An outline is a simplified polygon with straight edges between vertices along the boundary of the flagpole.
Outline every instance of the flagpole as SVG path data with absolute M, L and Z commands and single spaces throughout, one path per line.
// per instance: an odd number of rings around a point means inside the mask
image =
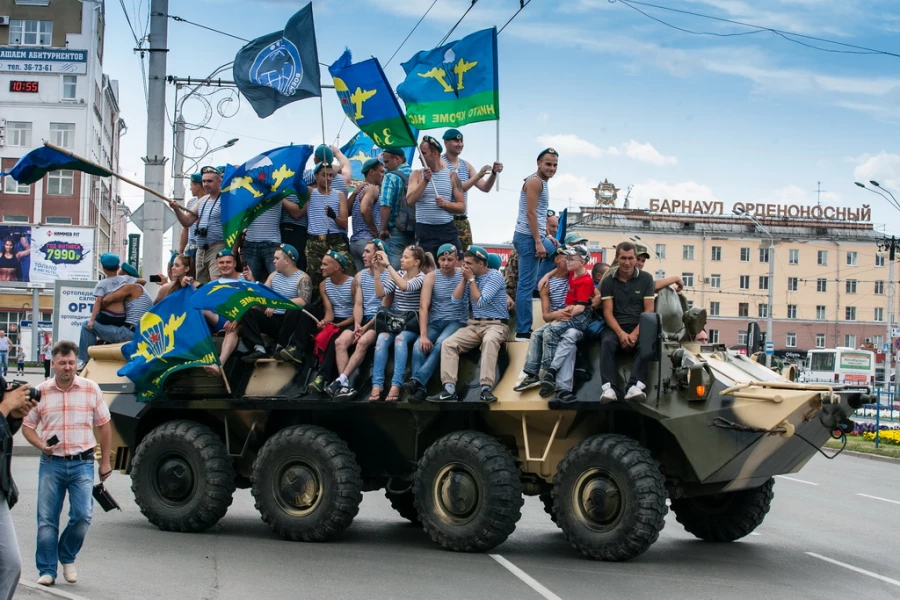
M 500 122 L 498 118 L 496 121 L 496 162 L 500 162 Z M 496 191 L 500 192 L 499 181 L 499 174 L 496 174 L 495 178 L 496 186 Z
M 430 180 L 430 184 L 431 183 L 436 197 L 439 195 L 435 184 L 433 178 Z M 422 164 L 423 168 L 428 168 L 420 150 L 419 155 L 419 157 Z M 423 173 L 423 177 L 424 179 L 424 175 Z
M 224 384 L 227 393 L 230 397 L 232 395 L 232 391 L 222 366 L 218 369 Z
M 324 146 L 326 143 L 325 135 L 324 116 L 324 108 L 323 101 L 321 93 L 319 97 L 320 99 L 320 117 L 322 133 L 322 142 Z
M 43 141 L 44 146 L 62 153 L 80 161 L 107 171 L 109 175 L 134 186 L 147 192 L 167 203 L 171 202 L 171 199 L 150 188 L 106 168 L 94 162 L 75 154 L 69 150 L 55 145 L 49 142 Z M 176 203 L 175 205 L 178 209 L 198 217 L 197 213 Z

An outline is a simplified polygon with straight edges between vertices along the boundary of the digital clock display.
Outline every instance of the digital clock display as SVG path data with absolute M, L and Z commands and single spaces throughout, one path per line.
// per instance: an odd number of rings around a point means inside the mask
M 39 93 L 39 83 L 36 81 L 14 81 L 10 81 L 9 92 L 29 93 Z

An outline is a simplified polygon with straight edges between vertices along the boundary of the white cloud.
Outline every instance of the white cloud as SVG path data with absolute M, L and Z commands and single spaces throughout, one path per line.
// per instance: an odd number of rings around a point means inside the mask
M 593 158 L 599 158 L 605 156 L 625 156 L 634 160 L 658 166 L 673 165 L 677 163 L 677 158 L 673 156 L 665 156 L 658 151 L 649 143 L 641 143 L 632 139 L 618 146 L 610 146 L 604 149 L 573 134 L 540 135 L 537 140 L 541 145 L 553 148 L 563 155 L 587 156 Z
M 603 149 L 596 145 L 573 134 L 558 134 L 556 135 L 542 135 L 537 138 L 539 143 L 544 146 L 553 148 L 563 155 L 567 154 L 580 156 L 585 155 L 594 158 L 601 157 L 607 155 L 617 155 L 619 150 L 614 147 Z
M 900 194 L 900 155 L 888 153 L 883 151 L 878 154 L 867 158 L 854 169 L 854 180 L 867 183 L 872 180 L 877 181 L 896 195 Z
M 659 166 L 672 165 L 677 164 L 677 158 L 673 156 L 664 156 L 649 143 L 642 144 L 634 140 L 631 140 L 624 145 L 624 151 L 627 156 L 635 160 Z
M 632 189 L 630 199 L 630 208 L 649 207 L 649 199 L 675 199 L 710 202 L 714 202 L 720 200 L 709 186 L 693 181 L 671 183 L 663 181 L 653 180 L 635 184 Z M 624 199 L 624 195 L 619 193 L 620 203 Z
M 595 205 L 593 188 L 596 183 L 584 177 L 567 172 L 563 172 L 555 175 L 548 183 L 551 207 L 556 210 L 560 210 L 570 206 L 575 207 Z
M 794 184 L 790 184 L 781 188 L 772 191 L 763 196 L 757 198 L 753 201 L 760 203 L 775 204 L 798 205 L 806 206 L 817 204 L 820 200 L 823 205 L 830 206 L 839 205 L 843 203 L 842 198 L 838 194 L 827 191 L 822 191 L 820 195 L 813 189 L 806 189 Z

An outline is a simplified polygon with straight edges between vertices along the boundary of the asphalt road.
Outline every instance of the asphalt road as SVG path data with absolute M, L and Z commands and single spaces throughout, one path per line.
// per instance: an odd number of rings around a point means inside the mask
M 728 599 L 864 597 L 868 600 L 900 598 L 900 484 L 900 465 L 850 457 L 830 461 L 818 456 L 801 473 L 777 480 L 773 508 L 756 534 L 729 545 L 697 541 L 679 526 L 671 512 L 659 541 L 645 554 L 625 564 L 588 561 L 574 551 L 545 514 L 537 498 L 527 497 L 522 519 L 512 537 L 490 555 L 450 553 L 437 547 L 427 535 L 395 514 L 381 492 L 366 493 L 354 525 L 336 541 L 319 545 L 281 541 L 259 518 L 248 490 L 238 490 L 228 514 L 212 531 L 199 535 L 161 532 L 145 520 L 132 500 L 129 478 L 115 473 L 107 486 L 123 507 L 123 512 L 104 513 L 96 507 L 91 531 L 78 561 L 80 582 L 71 586 L 60 577 L 54 589 L 92 599 L 184 597 L 205 599 L 286 598 L 533 599 L 623 598 L 636 599 Z M 37 458 L 26 457 L 13 460 L 21 499 L 13 514 L 25 565 L 23 576 L 31 582 L 38 577 L 33 565 Z M 35 592 L 22 588 L 22 597 L 39 597 Z

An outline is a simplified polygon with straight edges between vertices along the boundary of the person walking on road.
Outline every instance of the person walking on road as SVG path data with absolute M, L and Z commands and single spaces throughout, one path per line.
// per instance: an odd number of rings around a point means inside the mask
M 27 414 L 23 422 L 23 434 L 27 441 L 42 452 L 38 477 L 36 566 L 39 572 L 38 584 L 48 586 L 55 584 L 58 563 L 62 563 L 64 577 L 70 584 L 78 581 L 75 560 L 90 526 L 93 506 L 92 490 L 94 482 L 94 450 L 97 444 L 94 434 L 95 427 L 99 435 L 100 451 L 99 477 L 101 482 L 106 480 L 112 472 L 110 461 L 111 434 L 110 413 L 97 383 L 76 375 L 78 347 L 72 341 L 59 341 L 51 351 L 55 377 L 37 386 L 42 392 L 41 402 Z M 69 499 L 69 521 L 64 531 L 59 535 L 59 519 L 67 492 Z
M 8 362 L 10 347 L 10 342 L 4 330 L 0 329 L 0 368 L 4 377 L 7 375 L 8 367 Z

